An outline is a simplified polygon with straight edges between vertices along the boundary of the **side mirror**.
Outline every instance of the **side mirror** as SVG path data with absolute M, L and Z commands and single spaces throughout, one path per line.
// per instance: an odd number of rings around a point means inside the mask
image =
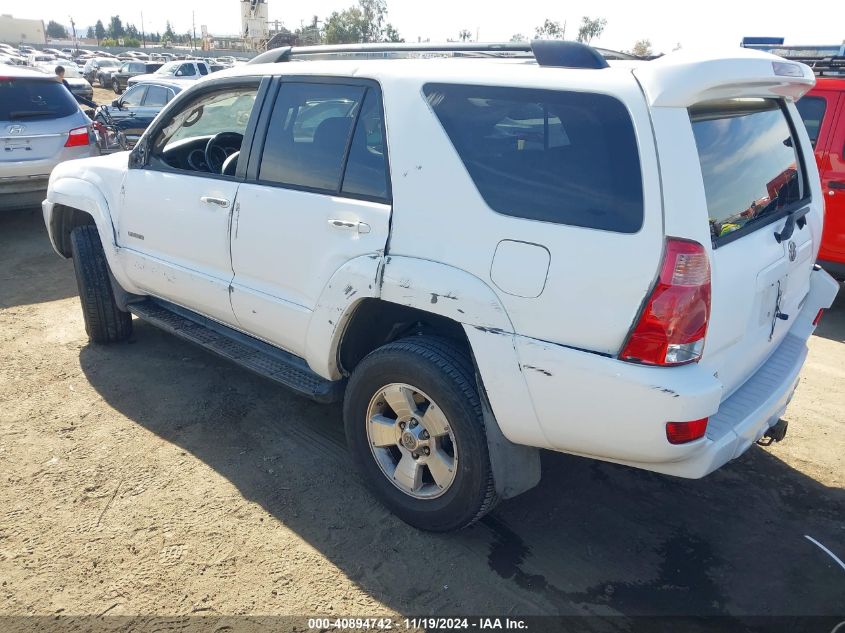
M 174 75 L 178 77 L 183 76 L 183 72 L 180 70 L 178 70 Z
M 131 169 L 143 168 L 146 164 L 147 160 L 148 142 L 146 137 L 142 137 L 136 144 L 130 153 L 128 161 L 128 167 Z
M 116 108 L 121 109 L 121 103 L 119 99 L 116 99 L 112 101 L 111 105 Z

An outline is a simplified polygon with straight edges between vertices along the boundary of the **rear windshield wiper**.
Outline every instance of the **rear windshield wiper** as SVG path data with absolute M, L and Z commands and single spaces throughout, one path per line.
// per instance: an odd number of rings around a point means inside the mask
M 786 222 L 783 228 L 780 232 L 775 232 L 774 235 L 777 242 L 780 243 L 788 239 L 792 236 L 796 223 L 799 229 L 802 229 L 806 223 L 806 216 L 811 207 L 807 206 L 801 209 L 789 212 L 786 217 Z
M 44 117 L 55 116 L 55 112 L 45 111 L 31 111 L 11 111 L 8 118 L 13 119 L 32 118 L 39 117 Z

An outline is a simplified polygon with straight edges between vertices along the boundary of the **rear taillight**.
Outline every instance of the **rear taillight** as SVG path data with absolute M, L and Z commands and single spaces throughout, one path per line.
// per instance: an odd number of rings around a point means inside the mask
M 87 146 L 89 143 L 89 130 L 88 126 L 71 129 L 64 147 L 70 147 Z
M 824 313 L 824 309 L 820 309 L 812 322 L 813 326 L 817 326 L 819 324 L 822 317 Z
M 631 332 L 620 356 L 622 360 L 652 365 L 670 366 L 696 362 L 701 358 L 710 312 L 711 297 L 710 268 L 707 253 L 702 245 L 693 241 L 669 238 L 666 245 L 666 252 L 658 280 L 637 323 Z
M 708 419 L 707 417 L 702 419 L 685 422 L 668 422 L 666 425 L 666 433 L 668 441 L 672 444 L 684 444 L 699 439 L 705 435 Z

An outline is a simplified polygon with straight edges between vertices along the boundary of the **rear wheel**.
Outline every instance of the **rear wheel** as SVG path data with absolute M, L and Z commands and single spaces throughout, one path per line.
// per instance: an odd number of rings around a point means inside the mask
M 114 92 L 119 95 L 122 92 L 120 86 L 119 82 L 116 78 L 112 78 L 112 87 Z
M 380 501 L 405 522 L 424 530 L 447 531 L 466 527 L 481 518 L 495 505 L 496 497 L 472 363 L 460 349 L 448 340 L 420 335 L 388 344 L 369 354 L 355 369 L 348 385 L 344 405 L 345 428 L 352 456 L 366 483 Z
M 130 314 L 119 309 L 115 301 L 110 279 L 108 266 L 97 229 L 95 225 L 85 225 L 74 228 L 70 237 L 73 261 L 86 330 L 90 340 L 96 343 L 111 343 L 126 340 L 132 332 L 132 320 Z
M 98 81 L 99 85 L 101 88 L 105 88 L 107 87 L 103 76 L 101 73 L 98 77 Z

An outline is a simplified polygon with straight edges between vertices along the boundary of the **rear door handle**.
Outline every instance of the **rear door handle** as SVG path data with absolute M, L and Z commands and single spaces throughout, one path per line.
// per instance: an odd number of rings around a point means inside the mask
M 370 233 L 371 229 L 370 225 L 359 221 L 353 221 L 338 219 L 329 219 L 328 222 L 331 227 L 343 230 L 355 231 L 360 234 L 365 234 Z
M 832 189 L 845 189 L 845 182 L 841 181 L 829 181 L 828 186 Z
M 200 199 L 201 202 L 208 204 L 212 204 L 217 205 L 223 208 L 228 208 L 230 204 L 230 201 L 224 198 L 215 197 L 207 196 L 202 196 Z

